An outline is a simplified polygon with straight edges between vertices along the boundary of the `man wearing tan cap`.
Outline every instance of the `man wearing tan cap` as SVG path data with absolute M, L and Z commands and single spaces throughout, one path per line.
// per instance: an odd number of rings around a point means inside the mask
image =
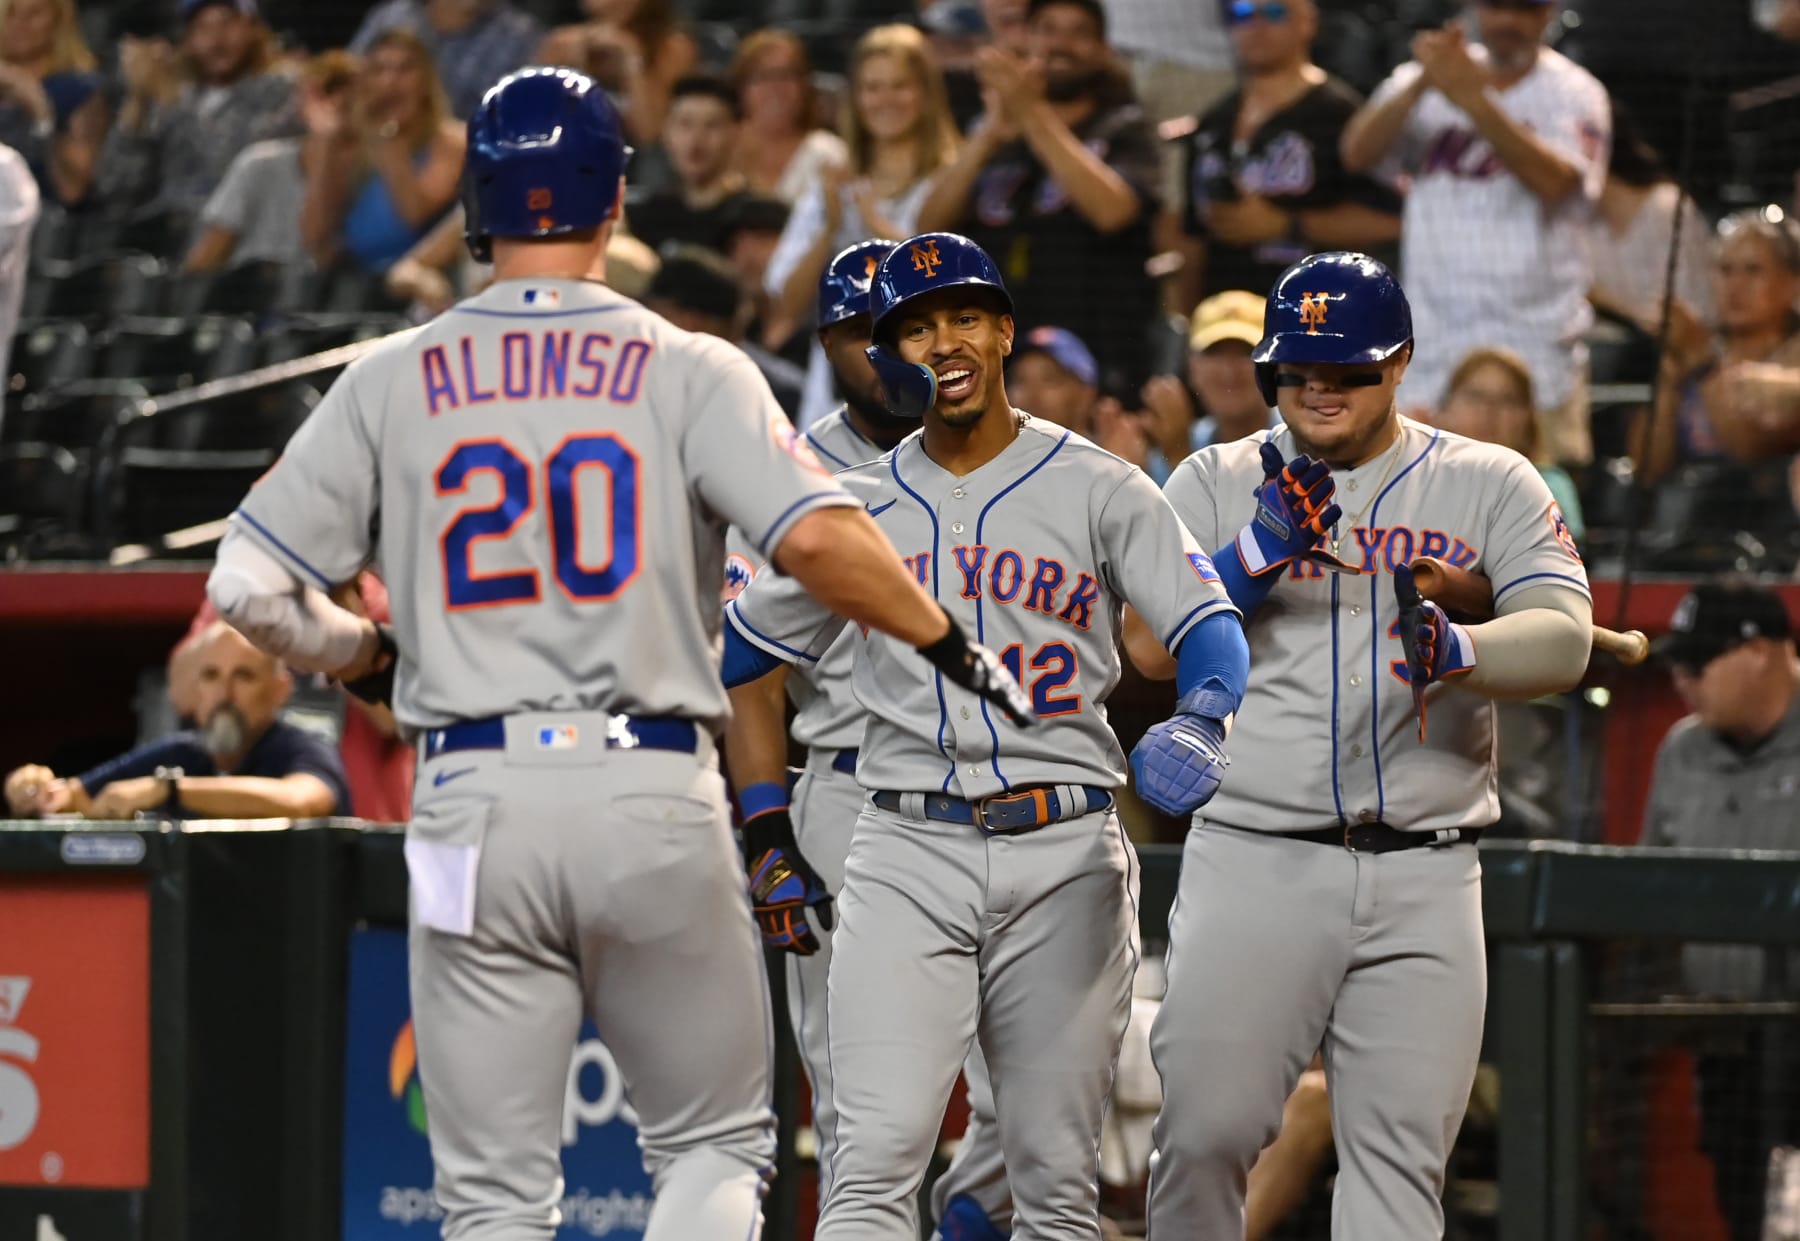
M 1179 460 L 1209 444 L 1232 441 L 1271 427 L 1278 419 L 1263 401 L 1256 384 L 1251 349 L 1262 338 L 1264 297 L 1234 289 L 1214 295 L 1198 304 L 1190 320 L 1186 385 L 1177 375 L 1156 376 L 1146 385 L 1143 398 L 1156 417 L 1159 449 L 1171 460 Z

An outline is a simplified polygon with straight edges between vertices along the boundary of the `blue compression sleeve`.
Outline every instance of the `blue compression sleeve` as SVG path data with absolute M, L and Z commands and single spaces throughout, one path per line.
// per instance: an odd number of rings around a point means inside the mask
M 721 664 L 721 678 L 727 689 L 754 681 L 781 666 L 782 661 L 746 639 L 733 623 L 728 612 L 723 626 L 724 646 Z
M 1267 597 L 1286 568 L 1269 571 L 1259 576 L 1250 574 L 1234 541 L 1213 555 L 1212 561 L 1231 600 L 1247 620 Z
M 789 796 L 785 783 L 775 782 L 764 782 L 745 787 L 739 793 L 739 803 L 743 818 L 747 820 L 767 811 L 788 808 Z
M 1239 617 L 1219 611 L 1204 619 L 1191 629 L 1180 644 L 1176 682 L 1184 708 L 1209 718 L 1221 719 L 1237 711 L 1245 692 L 1250 660 L 1248 646 Z

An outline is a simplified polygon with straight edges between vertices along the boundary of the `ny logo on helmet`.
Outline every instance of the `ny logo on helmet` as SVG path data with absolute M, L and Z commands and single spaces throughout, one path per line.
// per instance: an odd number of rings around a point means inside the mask
M 878 256 L 871 254 L 865 257 L 865 278 L 872 280 L 880 264 L 880 260 Z
M 934 278 L 942 261 L 938 249 L 936 241 L 932 240 L 921 244 L 914 244 L 910 246 L 911 261 L 912 269 L 923 274 L 926 279 Z
M 1300 321 L 1307 326 L 1307 335 L 1317 335 L 1319 328 L 1325 325 L 1328 305 L 1328 295 L 1324 293 L 1303 293 L 1300 308 Z
M 553 204 L 553 196 L 550 189 L 542 187 L 534 187 L 527 191 L 526 204 L 528 211 L 541 212 L 550 210 Z

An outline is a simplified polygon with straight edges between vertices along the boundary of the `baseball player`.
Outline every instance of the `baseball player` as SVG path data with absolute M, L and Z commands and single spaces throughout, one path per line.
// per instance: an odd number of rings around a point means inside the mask
M 725 751 L 749 828 L 748 863 L 768 854 L 762 835 L 786 815 L 798 846 L 826 893 L 834 898 L 842 888 L 845 858 L 865 794 L 855 778 L 855 765 L 866 719 L 850 685 L 856 639 L 844 631 L 816 664 L 802 663 L 791 677 L 787 664 L 731 691 L 733 718 L 725 733 Z M 917 418 L 897 417 L 889 409 L 865 350 L 870 343 L 869 286 L 880 260 L 894 247 L 892 240 L 869 240 L 848 247 L 830 260 L 818 283 L 819 342 L 845 403 L 810 426 L 803 436 L 820 460 L 841 469 L 879 458 L 920 425 Z M 821 1200 L 828 1187 L 837 1127 L 826 1033 L 826 989 L 832 942 L 829 927 L 789 919 L 784 910 L 777 915 L 765 942 L 787 953 L 789 1019 L 812 1092 Z M 972 1115 L 957 1157 L 933 1187 L 933 1218 L 947 1216 L 944 1233 L 959 1240 L 1004 1237 L 992 1220 L 1010 1220 L 1011 1206 L 984 1065 L 977 1047 L 964 1069 L 970 1084 Z M 755 554 L 734 528 L 729 539 L 725 598 L 735 598 L 758 570 Z M 805 768 L 789 790 L 787 700 L 796 707 L 791 735 L 808 750 Z
M 1135 972 L 1136 864 L 1112 806 L 1126 766 L 1101 705 L 1120 677 L 1116 627 L 1128 598 L 1177 654 L 1181 704 L 1133 757 L 1141 781 L 1190 812 L 1216 791 L 1247 657 L 1237 617 L 1210 563 L 1146 475 L 1067 430 L 1035 421 L 1009 404 L 1001 373 L 1015 336 L 1011 301 L 989 256 L 964 236 L 931 232 L 898 244 L 880 263 L 871 292 L 872 360 L 893 410 L 923 418 L 923 428 L 881 459 L 842 473 L 932 595 L 1022 674 L 1041 726 L 1025 734 L 928 670 L 911 666 L 887 637 L 852 630 L 854 696 L 867 714 L 855 775 L 867 793 L 853 831 L 838 900 L 826 1018 L 837 1131 L 817 1236 L 823 1241 L 911 1241 L 917 1234 L 915 1199 L 956 1074 L 977 1038 L 990 1069 L 1001 1146 L 1014 1200 L 1013 1235 L 1031 1240 L 1097 1238 L 1097 1142 Z M 726 683 L 742 684 L 778 665 L 819 663 L 845 628 L 781 576 L 760 573 L 727 608 Z M 751 805 L 746 833 L 759 833 L 766 864 L 809 873 L 781 807 Z M 792 886 L 785 911 L 809 922 L 825 901 L 820 883 Z
M 1027 717 L 1028 701 L 991 653 L 974 648 L 906 571 L 872 522 L 799 443 L 751 361 L 726 343 L 682 331 L 596 281 L 622 196 L 625 150 L 617 114 L 598 85 L 572 70 L 525 69 L 494 86 L 470 120 L 465 192 L 470 251 L 496 268 L 492 287 L 353 363 L 234 516 L 208 587 L 222 615 L 254 640 L 300 666 L 332 672 L 365 696 L 392 697 L 396 718 L 419 741 L 420 765 L 408 838 L 412 1007 L 446 1238 L 550 1238 L 558 1222 L 560 1129 L 565 1074 L 585 1009 L 619 1062 L 657 1194 L 646 1238 L 676 1241 L 752 1236 L 774 1147 L 769 1091 L 770 1032 L 762 959 L 735 855 L 713 741 L 729 710 L 718 672 L 717 602 L 726 521 L 746 530 L 776 565 L 854 619 L 919 647 L 951 683 L 1004 719 Z M 321 592 L 355 574 L 375 554 L 391 593 L 392 632 L 337 609 Z
M 1323 1050 L 1339 1161 L 1333 1236 L 1408 1241 L 1442 1237 L 1444 1167 L 1473 1083 L 1485 1007 L 1485 960 L 1475 840 L 1498 818 L 1492 700 L 1562 692 L 1581 680 L 1591 644 L 1591 603 L 1584 571 L 1556 504 L 1533 464 L 1512 450 L 1435 430 L 1397 415 L 1394 392 L 1411 356 L 1412 320 L 1403 290 L 1384 266 L 1361 254 L 1315 254 L 1287 270 L 1266 299 L 1265 335 L 1254 353 L 1259 386 L 1284 419 L 1273 431 L 1196 452 L 1176 468 L 1164 490 L 1190 530 L 1206 545 L 1244 618 L 1254 660 L 1227 781 L 1188 836 L 1170 931 L 1167 995 L 1151 1035 L 1164 1093 L 1149 1200 L 1151 1236 L 1243 1238 L 1246 1172 L 1277 1131 L 1284 1101 L 1316 1051 Z M 1459 623 L 1414 593 L 1409 562 L 1426 554 L 1490 577 L 1498 615 L 1486 623 Z M 1335 504 L 1317 506 L 1307 480 L 1325 469 L 1335 483 Z M 1134 625 L 1131 652 L 1142 667 L 1154 656 Z M 1279 512 L 1267 511 L 1271 491 L 1285 496 Z

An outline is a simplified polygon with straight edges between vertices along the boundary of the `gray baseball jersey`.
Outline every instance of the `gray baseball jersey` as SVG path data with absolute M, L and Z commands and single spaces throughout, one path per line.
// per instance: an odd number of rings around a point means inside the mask
M 1364 572 L 1343 576 L 1297 561 L 1245 623 L 1252 656 L 1247 691 L 1230 738 L 1231 771 L 1187 838 L 1171 925 L 1166 998 L 1152 1029 L 1152 1053 L 1164 1087 L 1148 1206 L 1152 1235 L 1242 1238 L 1245 1174 L 1279 1129 L 1284 1101 L 1311 1057 L 1323 1049 L 1340 1160 L 1333 1219 L 1340 1235 L 1422 1241 L 1443 1237 L 1443 1169 L 1469 1097 L 1480 1046 L 1486 983 L 1478 856 L 1458 829 L 1483 828 L 1497 818 L 1492 701 L 1449 682 L 1427 687 L 1428 739 L 1420 742 L 1400 636 L 1393 570 L 1424 554 L 1489 576 L 1499 608 L 1536 589 L 1589 590 L 1576 547 L 1541 475 L 1518 453 L 1403 420 L 1393 448 L 1357 468 L 1333 470 L 1341 518 L 1332 550 Z M 1165 491 L 1201 542 L 1221 547 L 1252 519 L 1263 473 L 1258 446 L 1270 436 L 1287 457 L 1298 452 L 1285 426 L 1259 436 L 1202 450 L 1177 467 Z M 1410 848 L 1363 852 L 1336 829 L 1365 822 L 1413 833 Z M 1257 944 L 1255 953 L 1219 953 L 1219 943 Z
M 1392 450 L 1353 470 L 1334 470 L 1342 520 L 1337 552 L 1364 575 L 1339 575 L 1296 561 L 1246 628 L 1252 655 L 1248 689 L 1231 737 L 1231 768 L 1225 784 L 1197 819 L 1250 829 L 1290 831 L 1375 819 L 1408 831 L 1487 825 L 1498 817 L 1492 702 L 1444 683 L 1428 688 L 1428 742 L 1420 746 L 1397 622 L 1392 570 L 1419 556 L 1433 556 L 1491 578 L 1499 605 L 1520 588 L 1556 584 L 1588 594 L 1586 574 L 1555 500 L 1535 467 L 1516 452 L 1409 422 Z M 1203 450 L 1179 464 L 1164 487 L 1169 500 L 1200 542 L 1216 549 L 1229 541 L 1255 514 L 1254 492 L 1264 480 L 1258 445 L 1269 436 L 1289 457 L 1298 452 L 1284 426 L 1271 432 Z
M 790 731 L 796 741 L 810 748 L 853 749 L 861 743 L 866 718 L 850 684 L 856 639 L 847 628 L 816 661 L 804 661 L 788 681 L 788 693 L 797 710 Z M 850 423 L 842 406 L 819 420 L 803 434 L 803 441 L 818 459 L 837 471 L 882 457 L 885 450 L 859 433 Z M 729 533 L 725 575 L 725 602 L 735 599 L 764 563 L 742 531 L 734 526 Z
M 749 358 L 723 340 L 685 332 L 605 286 L 583 281 L 506 281 L 352 363 L 238 511 L 237 521 L 304 580 L 324 588 L 352 577 L 376 549 L 402 651 L 394 705 L 401 722 L 416 729 L 526 710 L 603 710 L 723 721 L 728 704 L 718 676 L 717 598 L 727 521 L 740 527 L 765 554 L 802 515 L 818 507 L 853 503 L 799 440 Z
M 1121 676 L 1117 639 L 1122 602 L 1129 601 L 1170 646 L 1215 610 L 1234 610 L 1209 560 L 1144 473 L 1056 425 L 1030 420 L 999 457 L 959 479 L 932 463 L 918 434 L 905 440 L 888 458 L 841 473 L 929 591 L 974 639 L 995 650 L 1030 692 L 1040 726 L 1018 730 L 972 695 L 946 683 L 911 648 L 879 634 L 861 635 L 853 680 L 857 700 L 870 715 L 857 775 L 864 787 L 916 792 L 945 791 L 974 800 L 1033 784 L 1083 784 L 1117 788 L 1125 782 L 1124 756 L 1101 705 Z M 761 574 L 726 610 L 744 637 L 788 662 L 817 662 L 845 627 L 788 578 Z

